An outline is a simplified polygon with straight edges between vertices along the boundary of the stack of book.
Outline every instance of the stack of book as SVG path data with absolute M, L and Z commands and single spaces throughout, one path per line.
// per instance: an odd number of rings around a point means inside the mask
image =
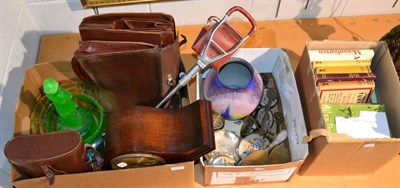
M 371 71 L 371 62 L 375 52 L 371 49 L 350 49 L 348 50 L 309 50 L 309 54 L 312 68 L 314 73 L 315 80 L 321 103 L 339 103 L 344 104 L 363 103 L 367 103 L 375 86 L 375 82 L 374 81 L 376 77 Z
M 369 99 L 375 87 L 375 81 L 376 75 L 371 72 L 371 62 L 375 52 L 371 49 L 349 49 L 347 50 L 309 50 L 309 55 L 314 76 L 321 104 L 321 107 L 326 125 L 326 129 L 330 132 L 335 133 L 344 133 L 354 138 L 386 138 L 390 137 L 390 133 L 386 117 L 384 104 L 370 104 Z

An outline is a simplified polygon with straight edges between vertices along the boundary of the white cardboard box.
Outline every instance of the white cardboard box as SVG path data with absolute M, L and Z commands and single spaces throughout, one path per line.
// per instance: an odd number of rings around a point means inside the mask
M 240 166 L 217 166 L 207 165 L 201 157 L 200 161 L 203 169 L 205 185 L 238 184 L 243 184 L 267 182 L 288 181 L 299 168 L 302 164 L 308 155 L 308 145 L 302 143 L 303 137 L 307 135 L 301 104 L 294 75 L 291 66 L 289 59 L 285 51 L 281 49 L 259 48 L 242 48 L 232 57 L 237 57 L 247 60 L 259 73 L 265 73 L 272 72 L 274 78 L 280 95 L 285 121 L 287 126 L 289 147 L 292 161 L 284 164 L 268 165 Z M 197 84 L 197 96 L 201 96 L 201 84 Z M 198 77 L 198 83 L 202 83 L 200 79 L 204 79 L 207 71 Z

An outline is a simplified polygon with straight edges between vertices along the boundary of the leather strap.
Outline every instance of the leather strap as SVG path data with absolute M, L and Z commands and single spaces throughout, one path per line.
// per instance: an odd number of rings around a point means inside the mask
M 183 39 L 183 40 L 179 42 L 179 46 L 181 46 L 186 43 L 187 43 L 187 39 L 186 36 L 181 34 L 181 36 Z
M 66 172 L 58 170 L 54 168 L 50 165 L 43 165 L 45 166 L 40 166 L 40 167 L 44 173 L 46 178 L 47 178 L 49 185 L 55 184 L 54 183 L 55 181 L 55 177 L 56 173 L 59 174 L 67 174 Z
M 321 136 L 328 137 L 328 133 L 329 134 L 327 130 L 325 129 L 314 129 L 309 132 L 309 136 L 307 136 L 303 137 L 303 143 L 308 143 L 312 141 L 313 139 Z
M 55 174 L 47 165 L 45 166 L 40 166 L 40 167 L 43 171 L 45 175 L 46 179 L 47 178 L 49 185 L 50 185 L 54 184 L 55 178 Z

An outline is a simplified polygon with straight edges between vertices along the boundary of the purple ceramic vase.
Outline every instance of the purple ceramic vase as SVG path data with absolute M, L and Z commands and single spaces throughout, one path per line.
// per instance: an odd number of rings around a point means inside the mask
M 261 76 L 246 60 L 239 58 L 230 58 L 221 68 L 217 70 L 213 68 L 209 71 L 203 83 L 203 92 L 205 99 L 212 101 L 212 110 L 222 115 L 225 119 L 232 120 L 240 119 L 252 113 L 259 104 L 263 91 L 263 84 Z

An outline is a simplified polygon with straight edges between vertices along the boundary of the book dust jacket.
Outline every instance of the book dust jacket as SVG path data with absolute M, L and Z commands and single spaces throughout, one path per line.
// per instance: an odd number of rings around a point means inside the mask
M 389 127 L 387 121 L 384 105 L 378 104 L 321 104 L 321 107 L 326 125 L 327 130 L 332 133 L 344 133 L 354 138 L 389 138 L 390 134 Z

